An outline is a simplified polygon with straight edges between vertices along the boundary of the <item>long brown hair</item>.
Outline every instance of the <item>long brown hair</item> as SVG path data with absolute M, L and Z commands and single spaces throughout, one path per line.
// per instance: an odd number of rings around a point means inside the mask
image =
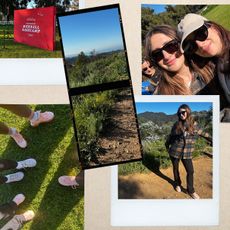
M 186 104 L 182 104 L 178 109 L 177 111 L 178 121 L 176 124 L 175 129 L 176 134 L 181 134 L 185 130 L 191 134 L 194 132 L 194 120 L 192 116 L 191 115 L 191 111 L 190 107 Z M 181 109 L 184 109 L 186 111 L 187 115 L 186 120 L 181 120 L 180 117 L 179 113 Z
M 207 22 L 211 25 L 211 27 L 215 29 L 219 35 L 220 39 L 222 43 L 222 53 L 220 57 L 217 57 L 222 59 L 224 64 L 223 67 L 222 72 L 228 72 L 229 74 L 230 68 L 230 31 L 227 30 L 222 26 L 212 21 Z
M 230 31 L 227 30 L 222 26 L 212 21 L 207 22 L 218 32 L 222 42 L 222 53 L 223 51 L 222 55 L 226 52 L 224 51 L 229 51 L 230 49 Z
M 173 73 L 163 69 L 152 59 L 152 54 L 151 37 L 155 34 L 161 33 L 173 39 L 177 39 L 179 42 L 179 37 L 177 36 L 176 29 L 168 25 L 158 25 L 160 26 L 156 26 L 150 30 L 147 34 L 145 38 L 145 54 L 149 62 L 154 66 L 156 66 L 163 72 L 163 76 L 158 86 L 158 90 L 159 94 L 170 95 L 188 95 L 193 93 L 185 86 L 185 84 L 182 79 L 177 73 Z M 197 72 L 206 84 L 213 78 L 214 66 L 211 62 L 209 62 L 202 66 L 199 66 L 196 61 L 192 60 L 190 62 L 190 60 L 186 55 L 185 57 L 185 65 L 189 65 L 188 66 L 191 72 Z M 182 54 L 181 54 L 179 50 L 177 55 L 184 55 Z

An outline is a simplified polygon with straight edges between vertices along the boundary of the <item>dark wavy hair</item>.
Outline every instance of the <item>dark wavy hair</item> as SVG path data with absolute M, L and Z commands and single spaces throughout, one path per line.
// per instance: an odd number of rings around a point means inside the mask
M 221 70 L 223 72 L 230 72 L 230 31 L 229 31 L 222 26 L 212 21 L 207 22 L 211 25 L 211 27 L 215 29 L 219 35 L 220 39 L 222 43 L 222 52 L 220 56 L 217 58 L 220 58 L 221 59 L 223 64 Z

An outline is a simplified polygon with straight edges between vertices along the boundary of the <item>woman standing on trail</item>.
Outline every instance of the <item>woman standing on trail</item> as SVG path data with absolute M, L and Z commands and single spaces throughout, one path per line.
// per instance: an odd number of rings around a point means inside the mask
M 175 182 L 175 189 L 177 192 L 181 192 L 181 181 L 179 171 L 179 164 L 180 160 L 181 160 L 185 168 L 187 175 L 186 179 L 187 181 L 187 190 L 189 195 L 194 199 L 200 199 L 199 195 L 195 192 L 193 180 L 194 168 L 193 169 L 192 155 L 194 148 L 196 138 L 199 136 L 203 137 L 211 141 L 209 134 L 198 128 L 191 115 L 191 110 L 188 105 L 182 104 L 178 109 L 177 114 L 178 120 L 173 126 L 170 134 L 166 141 L 165 145 L 169 153 L 171 161 L 172 161 L 174 178 Z

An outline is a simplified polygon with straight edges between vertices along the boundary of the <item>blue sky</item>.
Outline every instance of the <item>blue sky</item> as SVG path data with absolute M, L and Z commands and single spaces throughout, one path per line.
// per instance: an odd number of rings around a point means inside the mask
M 71 56 L 79 54 L 82 51 L 87 54 L 91 51 L 95 49 L 97 53 L 104 52 L 121 49 L 124 49 L 123 44 L 120 22 L 119 17 L 118 9 L 105 9 L 107 10 L 102 10 L 91 12 L 59 17 L 59 19 L 65 56 Z
M 142 7 L 147 7 L 155 10 L 153 11 L 158 14 L 159 13 L 161 13 L 165 11 L 165 6 L 167 5 L 159 4 L 155 5 L 149 4 L 142 4 Z M 169 3 L 168 5 L 170 5 Z
M 145 112 L 163 112 L 166 114 L 174 114 L 178 111 L 177 110 L 181 104 L 186 104 L 190 107 L 192 111 L 196 111 L 209 110 L 209 109 L 212 105 L 212 103 L 210 102 L 137 102 L 136 104 L 137 114 Z

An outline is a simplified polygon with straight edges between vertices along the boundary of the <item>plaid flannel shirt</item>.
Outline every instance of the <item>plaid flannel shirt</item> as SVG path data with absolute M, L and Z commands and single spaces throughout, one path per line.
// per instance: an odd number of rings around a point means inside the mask
M 175 158 L 190 159 L 192 159 L 192 154 L 194 150 L 195 146 L 195 143 L 196 139 L 200 136 L 206 138 L 210 138 L 210 135 L 197 127 L 196 122 L 194 125 L 194 133 L 191 134 L 191 133 L 186 132 L 186 136 L 184 132 L 180 134 L 176 134 L 176 126 L 177 122 L 176 122 L 173 127 L 171 132 L 167 139 L 165 144 L 167 149 L 168 149 L 169 155 Z

